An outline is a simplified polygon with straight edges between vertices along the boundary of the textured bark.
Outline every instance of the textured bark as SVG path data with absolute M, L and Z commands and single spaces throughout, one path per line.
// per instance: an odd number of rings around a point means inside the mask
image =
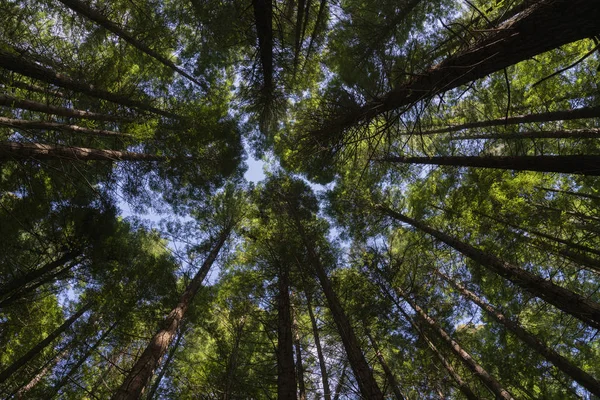
M 0 94 L 0 106 L 23 109 L 31 111 L 40 112 L 46 114 L 51 114 L 66 117 L 79 118 L 98 121 L 121 122 L 132 122 L 134 119 L 118 116 L 105 114 L 101 114 L 88 111 L 62 107 L 52 105 L 19 98 L 4 94 Z
M 140 398 L 144 389 L 152 377 L 154 372 L 175 336 L 180 325 L 191 302 L 200 288 L 203 281 L 231 232 L 231 227 L 225 227 L 221 233 L 206 259 L 180 298 L 178 303 L 175 308 L 171 311 L 163 322 L 160 330 L 155 334 L 142 354 L 138 359 L 117 391 L 112 397 L 113 400 L 132 400 Z
M 397 400 L 404 400 L 405 398 L 400 391 L 398 383 L 393 373 L 382 354 L 377 343 L 374 339 L 370 331 L 365 324 L 365 331 L 366 335 L 369 340 L 379 362 L 384 371 L 385 375 L 394 395 Z
M 600 138 L 600 129 L 596 128 L 591 128 L 589 129 L 568 130 L 546 131 L 535 132 L 535 131 L 515 133 L 476 134 L 474 135 L 464 135 L 452 137 L 451 140 L 463 140 L 486 139 L 519 140 L 517 139 L 595 139 Z
M 277 306 L 278 310 L 278 329 L 277 352 L 277 387 L 278 399 L 285 400 L 289 399 L 293 400 L 297 399 L 296 388 L 296 379 L 294 363 L 291 306 L 289 290 L 289 271 L 287 265 L 279 265 Z
M 586 107 L 569 110 L 557 111 L 540 113 L 523 115 L 506 118 L 501 118 L 484 121 L 472 122 L 443 128 L 424 131 L 415 133 L 425 135 L 447 133 L 476 128 L 510 125 L 518 124 L 547 122 L 558 121 L 566 121 L 570 120 L 600 118 L 600 106 L 595 107 Z M 519 133 L 513 136 L 519 136 L 523 134 Z M 497 135 L 503 137 L 509 134 Z M 597 131 L 597 129 L 592 129 L 592 131 Z M 468 136 L 469 139 L 474 136 Z
M 435 320 L 425 313 L 426 312 L 400 290 L 396 289 L 399 294 L 415 311 L 422 321 L 432 329 L 440 338 L 455 354 L 458 358 L 489 390 L 493 392 L 497 399 L 514 400 L 511 394 L 505 389 L 501 385 L 497 380 L 472 358 L 470 354 L 466 351 L 454 340 L 450 336 L 444 329 L 439 326 Z
M 554 156 L 448 156 L 426 157 L 416 157 L 394 156 L 381 158 L 376 161 L 409 164 L 442 165 L 460 167 L 471 167 L 501 169 L 525 171 L 554 172 L 585 175 L 590 176 L 596 176 L 600 175 L 600 155 L 579 155 L 561 156 L 558 155 Z
M 146 396 L 146 400 L 153 400 L 164 376 L 180 344 L 184 334 L 184 329 L 182 328 L 179 333 L 175 342 L 168 354 L 167 358 L 164 363 L 159 374 L 157 376 L 154 383 Z
M 572 42 L 596 35 L 600 30 L 600 8 L 595 0 L 542 0 L 534 3 L 515 17 L 491 30 L 489 35 L 460 52 L 447 58 L 427 71 L 415 76 L 406 83 L 397 87 L 379 99 L 374 100 L 344 115 L 323 124 L 321 129 L 312 132 L 313 136 L 337 142 L 345 130 L 356 124 L 370 120 L 388 111 L 411 105 L 419 101 L 468 83 L 542 53 Z
M 75 0 L 58 0 L 63 4 L 77 13 L 95 22 L 105 29 L 111 32 L 131 45 L 142 52 L 155 59 L 164 65 L 198 85 L 203 86 L 200 82 L 168 59 L 159 53 L 138 40 L 121 28 L 115 23 L 111 21 L 100 12 L 81 1 Z
M 84 161 L 92 160 L 97 161 L 164 161 L 165 157 L 156 155 L 115 150 L 96 149 L 77 147 L 58 146 L 36 143 L 5 142 L 0 144 L 0 161 L 21 160 L 35 159 L 36 160 L 61 160 Z
M 271 93 L 274 89 L 273 84 L 273 41 L 272 18 L 272 0 L 252 0 L 253 10 L 254 8 L 255 24 L 258 40 L 259 52 L 263 75 L 263 88 L 267 93 Z
M 368 399 L 384 399 L 383 395 L 375 380 L 372 372 L 365 358 L 350 322 L 344 311 L 327 275 L 319 257 L 315 252 L 313 244 L 311 244 L 297 215 L 293 215 L 297 229 L 307 251 L 307 254 L 324 293 L 326 299 L 339 333 L 351 367 L 359 387 L 361 394 Z
M 412 226 L 430 235 L 478 263 L 487 269 L 506 279 L 534 296 L 538 297 L 596 329 L 600 329 L 600 305 L 582 296 L 529 272 L 482 251 L 470 245 L 428 226 L 424 223 L 401 214 L 379 204 L 376 209 L 394 219 Z
M 51 70 L 4 49 L 0 49 L 0 67 L 17 73 L 26 76 L 70 90 L 125 106 L 150 112 L 170 118 L 180 119 L 178 115 L 153 107 L 147 103 L 140 101 L 134 100 L 129 97 L 98 89 L 95 86 L 79 80 L 74 79 L 68 76 Z
M 29 362 L 42 351 L 52 342 L 60 336 L 64 332 L 78 319 L 88 310 L 91 308 L 92 304 L 88 303 L 80 308 L 79 310 L 64 322 L 44 339 L 22 356 L 4 369 L 0 374 L 0 383 L 3 383 L 15 373 L 23 366 Z
M 600 383 L 587 373 L 575 365 L 552 349 L 548 347 L 538 338 L 526 330 L 518 323 L 508 318 L 478 296 L 461 285 L 448 276 L 439 271 L 435 271 L 438 275 L 451 285 L 456 290 L 479 307 L 493 319 L 502 325 L 520 339 L 531 348 L 577 382 L 588 390 L 593 394 L 600 397 Z
M 56 122 L 38 121 L 34 121 L 14 119 L 4 117 L 0 117 L 0 125 L 10 126 L 16 128 L 43 130 L 55 130 L 74 133 L 98 136 L 117 137 L 131 137 L 131 135 L 115 131 L 88 128 L 75 125 L 58 123 Z
M 331 400 L 331 394 L 329 382 L 329 378 L 323 353 L 319 335 L 319 331 L 312 307 L 310 294 L 306 291 L 305 293 L 307 300 L 307 306 L 312 328 L 314 340 L 317 352 L 319 363 L 323 388 L 323 398 L 326 400 Z

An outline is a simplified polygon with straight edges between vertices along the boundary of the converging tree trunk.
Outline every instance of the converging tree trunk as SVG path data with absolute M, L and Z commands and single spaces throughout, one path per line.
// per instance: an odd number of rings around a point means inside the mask
M 447 275 L 437 270 L 434 272 L 465 297 L 473 302 L 493 319 L 502 325 L 535 351 L 553 364 L 563 372 L 572 378 L 596 396 L 600 396 L 600 383 L 587 373 L 575 365 L 552 349 L 548 347 L 538 338 L 524 329 L 520 324 L 508 318 L 478 296 L 464 287 Z
M 155 397 L 161 382 L 168 369 L 173 358 L 178 349 L 185 332 L 185 328 L 182 326 L 175 342 L 171 348 L 165 361 L 151 388 L 146 396 L 146 400 L 153 400 Z
M 167 159 L 164 156 L 116 150 L 97 149 L 67 146 L 59 146 L 36 143 L 6 142 L 0 144 L 0 162 L 4 161 L 33 159 L 36 160 L 60 160 L 83 161 L 163 161 Z
M 81 307 L 78 311 L 65 321 L 44 339 L 18 359 L 13 362 L 0 373 L 0 383 L 3 383 L 21 368 L 35 357 L 64 332 L 87 311 L 91 308 L 92 303 L 88 303 Z
M 326 365 L 321 344 L 319 335 L 319 331 L 313 309 L 312 308 L 312 304 L 310 293 L 307 291 L 305 291 L 305 295 L 307 300 L 307 306 L 312 328 L 315 345 L 317 352 L 317 357 L 318 357 L 322 383 L 323 387 L 323 398 L 326 400 L 331 400 L 331 393 L 329 383 L 329 379 Z
M 443 165 L 461 167 L 472 167 L 502 169 L 525 171 L 554 172 L 595 176 L 600 175 L 600 155 L 551 155 L 549 156 L 542 155 L 538 156 L 445 156 L 423 157 L 392 156 L 380 158 L 376 161 L 409 164 Z
M 373 349 L 380 364 L 384 371 L 385 375 L 394 395 L 397 400 L 403 400 L 405 399 L 401 392 L 397 381 L 393 373 L 382 354 L 378 345 L 365 323 L 364 325 L 365 333 L 370 342 Z
M 163 322 L 160 330 L 155 334 L 142 354 L 138 359 L 115 394 L 112 397 L 113 400 L 134 400 L 140 398 L 144 389 L 150 380 L 161 359 L 166 352 L 175 335 L 181 323 L 190 304 L 202 285 L 202 283 L 230 234 L 232 226 L 224 227 L 210 252 L 200 268 L 180 298 L 176 307 L 171 311 Z
M 531 139 L 595 139 L 600 138 L 600 129 L 594 128 L 588 129 L 568 130 L 546 131 L 532 131 L 516 133 L 503 133 L 481 134 L 454 136 L 449 139 L 451 140 L 464 140 L 495 139 L 508 140 Z
M 296 380 L 294 362 L 293 335 L 292 328 L 291 306 L 289 290 L 289 267 L 278 262 L 278 295 L 277 299 L 278 317 L 277 363 L 277 385 L 278 399 L 287 400 L 297 400 L 296 387 Z
M 582 296 L 555 284 L 550 281 L 529 272 L 482 251 L 470 245 L 428 226 L 424 223 L 401 214 L 381 205 L 377 205 L 375 209 L 396 220 L 410 225 L 430 235 L 478 263 L 489 270 L 510 281 L 517 286 L 551 304 L 596 329 L 600 329 L 600 305 Z
M 35 121 L 23 120 L 0 117 L 0 125 L 11 126 L 9 127 L 17 128 L 43 130 L 54 130 L 88 135 L 112 137 L 131 137 L 131 135 L 129 134 L 108 130 L 87 128 L 75 125 L 65 124 L 55 122 L 43 121 Z

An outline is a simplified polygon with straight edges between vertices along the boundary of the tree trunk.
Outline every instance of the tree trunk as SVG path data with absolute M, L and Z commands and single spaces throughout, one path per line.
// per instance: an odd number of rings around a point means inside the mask
M 151 388 L 146 397 L 146 400 L 153 400 L 159 387 L 162 380 L 171 362 L 180 344 L 184 334 L 184 328 L 182 327 L 176 340 L 174 344 L 168 354 L 167 358 L 164 363 L 160 372 L 157 376 L 154 383 Z
M 119 116 L 105 114 L 101 114 L 88 111 L 62 107 L 52 105 L 19 98 L 0 93 L 0 105 L 8 107 L 21 109 L 66 117 L 77 118 L 81 118 L 90 120 L 116 122 L 133 122 L 133 118 L 127 118 Z
M 551 304 L 596 329 L 600 329 L 600 305 L 578 294 L 572 292 L 536 275 L 484 252 L 454 238 L 440 231 L 434 229 L 421 222 L 403 215 L 381 205 L 376 205 L 376 209 L 394 219 L 412 226 L 432 236 L 483 266 L 489 270 L 510 281 L 517 286 Z
M 593 377 L 547 346 L 538 338 L 524 329 L 520 324 L 508 318 L 475 294 L 464 287 L 444 273 L 436 270 L 436 274 L 442 278 L 465 297 L 477 305 L 493 319 L 502 325 L 539 354 L 545 358 L 564 373 L 569 376 L 595 395 L 600 397 L 600 382 L 596 381 Z
M 167 350 L 175 335 L 180 325 L 191 302 L 201 286 L 203 281 L 217 257 L 220 251 L 230 234 L 232 227 L 228 226 L 223 229 L 217 241 L 204 262 L 180 298 L 177 305 L 168 315 L 162 324 L 162 328 L 155 334 L 142 354 L 136 362 L 124 381 L 112 398 L 114 400 L 134 400 L 140 398 L 144 389 L 150 380 L 161 359 Z
M 416 312 L 424 323 L 430 327 L 456 355 L 463 364 L 478 377 L 485 386 L 499 399 L 514 400 L 511 394 L 501 386 L 499 382 L 471 357 L 469 353 L 462 348 L 457 342 L 453 340 L 447 332 L 442 328 L 414 302 L 399 289 L 395 289 L 398 293 Z
M 130 134 L 107 130 L 87 128 L 75 125 L 65 124 L 54 122 L 21 120 L 2 117 L 0 117 L 0 125 L 3 125 L 16 128 L 43 130 L 54 130 L 75 133 L 90 135 L 112 137 L 131 137 Z
M 287 265 L 279 265 L 277 306 L 278 304 L 278 329 L 277 352 L 277 385 L 278 399 L 285 400 L 293 400 L 297 399 L 296 390 L 296 380 L 294 364 L 294 358 L 291 311 L 289 289 L 289 270 Z
M 83 306 L 74 314 L 61 325 L 57 328 L 44 339 L 26 353 L 3 370 L 0 374 L 0 383 L 3 383 L 22 367 L 30 361 L 42 351 L 65 331 L 92 306 L 92 303 L 88 303 Z
M 86 161 L 90 160 L 97 161 L 162 161 L 167 160 L 164 156 L 115 150 L 95 149 L 90 148 L 59 146 L 36 143 L 5 142 L 0 144 L 0 161 L 23 160 L 33 159 L 36 160 L 59 160 Z
M 309 61 L 311 52 L 315 42 L 316 38 L 319 33 L 320 26 L 322 23 L 326 5 L 328 0 L 321 0 L 320 2 L 316 20 L 313 32 L 310 38 L 307 50 L 305 61 L 302 67 L 302 72 L 305 67 L 307 62 Z
M 329 379 L 326 366 L 319 335 L 319 331 L 312 307 L 310 294 L 306 290 L 305 292 L 307 302 L 307 306 L 312 328 L 314 340 L 317 352 L 322 381 L 323 389 L 323 396 L 324 400 L 331 400 L 331 394 L 330 390 Z
M 68 346 L 61 351 L 60 351 L 40 369 L 30 381 L 22 385 L 6 398 L 12 398 L 21 399 L 43 379 L 52 369 L 59 361 L 65 358 L 68 353 L 71 346 Z
M 302 240 L 307 251 L 307 254 L 325 295 L 335 323 L 348 357 L 349 362 L 357 382 L 362 395 L 368 399 L 384 399 L 383 395 L 363 354 L 350 322 L 343 309 L 327 275 L 319 257 L 315 252 L 314 247 L 310 242 L 297 215 L 293 214 L 298 232 Z
M 254 8 L 255 24 L 258 39 L 259 51 L 263 75 L 263 87 L 266 93 L 272 93 L 273 89 L 273 43 L 272 20 L 272 0 L 252 0 L 253 10 Z
M 292 328 L 294 336 L 294 343 L 296 359 L 296 366 L 298 389 L 298 400 L 306 400 L 306 390 L 304 382 L 304 371 L 302 361 L 302 357 L 300 337 L 297 320 L 295 315 L 295 311 L 293 309 L 293 317 Z
M 561 190 L 557 189 L 542 187 L 538 187 L 536 188 L 551 192 L 557 193 L 568 194 L 574 196 L 582 197 L 587 198 L 594 200 L 600 201 L 600 196 L 584 193 L 565 190 Z
M 450 140 L 463 140 L 486 139 L 500 139 L 505 140 L 528 139 L 596 139 L 600 138 L 600 129 L 596 128 L 592 128 L 588 129 L 568 130 L 547 131 L 535 132 L 535 131 L 516 133 L 503 133 L 487 134 L 465 135 L 451 137 Z
M 347 375 L 347 364 L 344 363 L 340 377 L 337 382 L 334 394 L 333 400 L 339 400 L 341 393 L 342 387 L 344 386 Z
M 593 107 L 583 107 L 570 110 L 556 111 L 523 115 L 468 123 L 436 129 L 418 132 L 421 135 L 427 135 L 454 132 L 469 129 L 498 126 L 531 123 L 540 123 L 556 121 L 566 121 L 580 119 L 591 119 L 600 117 L 600 105 Z M 570 132 L 584 134 L 588 130 L 584 130 L 547 132 L 547 134 L 554 134 L 559 135 L 562 133 L 566 135 Z M 507 136 L 521 137 L 522 133 L 508 134 L 497 134 L 498 138 L 504 138 Z M 591 129 L 591 134 L 597 133 L 597 129 Z M 465 136 L 465 138 L 474 138 L 477 136 Z M 530 135 L 539 134 L 531 131 Z
M 417 157 L 396 156 L 384 157 L 377 160 L 378 161 L 397 163 L 412 164 L 443 165 L 461 167 L 472 167 L 502 169 L 521 171 L 555 172 L 573 174 L 578 174 L 590 176 L 596 176 L 600 175 L 600 155 L 569 155 L 565 156 L 555 155 L 547 156 L 543 155 L 541 156 L 451 156 Z
M 387 379 L 397 400 L 404 400 L 404 397 L 400 391 L 399 386 L 395 377 L 382 354 L 377 343 L 372 336 L 370 331 L 365 323 L 364 326 L 366 335 L 369 340 L 379 362 L 383 369 Z
M 54 385 L 51 391 L 49 398 L 54 398 L 60 391 L 68 382 L 71 378 L 80 368 L 92 354 L 95 350 L 96 351 L 101 344 L 108 336 L 116 326 L 117 324 L 115 321 L 101 336 L 84 354 L 69 370 L 60 380 L 59 382 Z
M 134 100 L 129 97 L 116 94 L 103 90 L 97 88 L 93 85 L 74 79 L 63 74 L 55 72 L 43 66 L 39 65 L 9 51 L 0 48 L 0 67 L 17 73 L 29 77 L 93 97 L 105 100 L 128 107 L 134 108 L 150 112 L 170 118 L 179 119 L 178 115 L 153 107 L 146 103 L 140 101 Z
M 452 365 L 447 361 L 445 357 L 437 348 L 434 344 L 427 336 L 425 333 L 418 325 L 403 309 L 399 304 L 396 299 L 392 297 L 390 293 L 386 289 L 386 292 L 392 299 L 400 311 L 421 337 L 439 360 L 457 384 L 459 389 L 465 396 L 469 400 L 481 400 L 471 389 L 469 386 L 456 371 Z
M 594 36 L 600 32 L 600 9 L 595 0 L 542 0 L 536 2 L 514 18 L 490 30 L 490 34 L 457 54 L 449 57 L 424 73 L 415 76 L 406 83 L 395 88 L 384 96 L 323 124 L 321 129 L 312 132 L 313 136 L 320 138 L 321 143 L 325 137 L 331 142 L 338 142 L 346 129 L 363 121 L 368 121 L 386 112 L 411 105 L 417 102 L 476 80 L 537 55 L 575 41 Z
M 82 15 L 88 19 L 92 20 L 105 29 L 113 33 L 140 51 L 155 59 L 172 70 L 185 77 L 199 86 L 203 86 L 200 82 L 182 69 L 178 67 L 171 61 L 162 55 L 147 46 L 122 29 L 115 23 L 111 21 L 103 15 L 97 10 L 82 2 L 77 0 L 58 0 L 63 4 L 77 13 Z

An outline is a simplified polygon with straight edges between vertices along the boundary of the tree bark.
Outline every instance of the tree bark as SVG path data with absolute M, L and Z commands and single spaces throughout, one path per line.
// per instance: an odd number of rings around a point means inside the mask
M 178 303 L 175 308 L 171 311 L 163 322 L 160 330 L 154 335 L 149 344 L 136 362 L 117 392 L 112 397 L 113 400 L 134 400 L 140 398 L 144 389 L 150 380 L 161 359 L 167 350 L 175 335 L 179 327 L 192 300 L 199 290 L 205 278 L 230 234 L 232 227 L 227 225 L 222 231 L 214 246 L 198 271 L 180 298 Z
M 347 365 L 348 364 L 344 363 L 340 377 L 337 382 L 334 394 L 333 400 L 339 400 L 341 393 L 342 387 L 344 386 L 347 375 Z
M 184 328 L 182 327 L 176 339 L 174 344 L 168 354 L 167 358 L 164 363 L 160 372 L 157 376 L 154 383 L 151 388 L 146 397 L 147 400 L 153 400 L 159 387 L 162 380 L 180 344 L 184 334 Z
M 115 137 L 130 137 L 132 135 L 115 131 L 88 128 L 75 125 L 46 121 L 34 121 L 14 119 L 4 117 L 0 117 L 0 125 L 3 125 L 15 128 L 43 130 L 55 130 L 74 133 L 98 136 Z
M 476 80 L 537 55 L 575 41 L 594 36 L 600 32 L 600 10 L 595 0 L 542 0 L 534 3 L 515 17 L 500 25 L 488 35 L 459 53 L 449 57 L 424 73 L 415 76 L 406 83 L 395 88 L 382 97 L 369 102 L 365 105 L 323 124 L 321 129 L 311 132 L 312 136 L 321 140 L 328 139 L 329 144 L 339 141 L 345 130 L 356 124 L 370 120 L 386 112 L 411 105 L 417 102 Z
M 493 319 L 502 325 L 520 339 L 531 348 L 577 382 L 588 390 L 593 394 L 600 397 L 600 383 L 587 373 L 575 365 L 552 349 L 548 347 L 538 338 L 526 330 L 518 323 L 508 318 L 478 296 L 464 287 L 442 272 L 436 270 L 435 273 L 448 283 L 465 297 L 473 302 Z
M 383 400 L 383 395 L 375 380 L 372 372 L 365 358 L 350 322 L 343 309 L 327 275 L 319 257 L 314 251 L 314 247 L 310 242 L 302 225 L 297 215 L 293 214 L 297 230 L 306 249 L 310 261 L 322 288 L 348 357 L 349 362 L 357 382 L 362 395 L 368 399 L 379 399 Z
M 478 377 L 485 386 L 499 399 L 514 400 L 513 396 L 505 389 L 501 385 L 497 380 L 472 358 L 470 354 L 466 351 L 454 340 L 450 336 L 444 329 L 439 326 L 435 320 L 425 313 L 425 311 L 414 302 L 399 289 L 395 289 L 398 293 L 415 311 L 422 321 L 430 327 L 456 355 L 463 364 Z
M 320 340 L 318 327 L 317 324 L 312 307 L 310 294 L 306 290 L 305 293 L 307 301 L 307 306 L 312 328 L 314 340 L 317 352 L 322 381 L 323 389 L 323 396 L 324 400 L 331 400 L 331 394 L 328 374 Z
M 255 24 L 258 40 L 259 51 L 263 75 L 263 87 L 266 93 L 272 93 L 273 89 L 273 42 L 272 19 L 272 0 L 252 0 L 253 10 L 254 8 Z
M 600 305 L 578 294 L 572 292 L 549 281 L 489 254 L 442 232 L 434 229 L 419 221 L 401 214 L 381 205 L 377 205 L 375 209 L 396 220 L 410 225 L 430 235 L 461 253 L 491 271 L 506 279 L 534 296 L 538 297 L 596 329 L 600 329 Z
M 30 381 L 22 385 L 16 390 L 6 398 L 12 398 L 21 399 L 41 381 L 52 369 L 59 361 L 65 358 L 68 353 L 71 346 L 65 346 L 67 347 L 60 351 L 40 369 Z
M 33 159 L 38 160 L 46 160 L 99 161 L 163 161 L 167 158 L 163 156 L 125 151 L 86 148 L 80 147 L 75 147 L 59 146 L 36 143 L 6 142 L 0 144 L 0 161 L 23 160 Z
M 530 123 L 540 123 L 558 121 L 564 121 L 580 119 L 591 119 L 600 117 L 600 105 L 593 107 L 584 107 L 575 109 L 540 113 L 523 115 L 506 118 L 501 118 L 484 121 L 473 122 L 436 129 L 418 132 L 421 135 L 426 135 L 447 133 L 476 128 L 499 126 Z M 579 132 L 576 130 L 574 131 L 557 131 L 557 136 L 562 132 L 569 134 L 566 132 Z M 508 134 L 497 134 L 503 138 Z M 476 138 L 473 136 L 465 136 L 465 138 Z M 517 133 L 513 136 L 519 136 L 523 134 Z M 592 133 L 598 129 L 591 129 Z M 582 130 L 581 134 L 585 133 L 586 130 Z M 536 134 L 533 131 L 531 135 Z M 550 135 L 552 132 L 548 132 Z
M 400 391 L 399 386 L 392 371 L 388 365 L 380 350 L 378 345 L 367 326 L 364 323 L 365 333 L 371 344 L 378 360 L 380 364 L 383 369 L 387 379 L 397 400 L 405 400 L 405 398 Z
M 197 85 L 202 86 L 200 82 L 164 56 L 153 50 L 146 45 L 135 38 L 103 15 L 97 10 L 82 2 L 77 0 L 58 0 L 63 4 L 77 13 L 95 22 L 105 29 L 111 32 L 131 45 L 140 51 L 155 59 L 164 65 L 188 79 Z
M 419 157 L 393 156 L 380 158 L 376 161 L 409 164 L 443 165 L 461 167 L 471 167 L 502 169 L 522 171 L 557 172 L 562 173 L 588 175 L 586 176 L 596 176 L 600 175 L 600 155 L 576 155 L 562 156 L 558 155 L 548 156 L 453 156 Z
M 289 289 L 289 270 L 287 266 L 279 264 L 278 289 L 277 303 L 278 307 L 278 329 L 277 352 L 277 387 L 278 399 L 285 400 L 296 400 L 296 378 L 294 364 L 294 355 L 292 329 L 292 322 Z
M 0 67 L 41 81 L 49 83 L 93 97 L 105 100 L 128 107 L 134 108 L 150 112 L 170 118 L 178 119 L 182 118 L 175 114 L 153 107 L 148 104 L 141 101 L 134 100 L 128 97 L 98 89 L 93 85 L 77 80 L 63 74 L 55 72 L 43 66 L 37 64 L 11 52 L 0 48 Z
M 64 322 L 44 339 L 26 353 L 3 370 L 0 374 L 0 383 L 4 383 L 9 378 L 23 366 L 29 362 L 49 345 L 53 341 L 57 338 L 64 332 L 78 319 L 87 311 L 91 308 L 92 303 L 88 303 L 83 306 L 74 314 Z
M 533 131 L 517 133 L 503 133 L 487 134 L 465 135 L 451 137 L 450 140 L 464 140 L 487 139 L 518 140 L 516 139 L 595 139 L 600 138 L 600 129 L 596 128 L 592 128 L 588 129 L 568 130 L 546 131 L 537 132 Z
M 88 111 L 62 107 L 52 105 L 19 98 L 4 94 L 0 94 L 0 105 L 8 107 L 21 109 L 66 117 L 87 119 L 90 120 L 114 122 L 133 122 L 133 119 L 119 116 L 105 114 L 101 114 Z

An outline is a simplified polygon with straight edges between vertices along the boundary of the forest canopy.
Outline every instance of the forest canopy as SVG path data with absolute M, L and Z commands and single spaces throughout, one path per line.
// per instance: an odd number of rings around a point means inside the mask
M 0 397 L 8 399 L 326 399 L 600 399 L 600 4 L 593 0 L 6 0 L 0 2 Z M 264 180 L 250 179 L 263 164 Z

